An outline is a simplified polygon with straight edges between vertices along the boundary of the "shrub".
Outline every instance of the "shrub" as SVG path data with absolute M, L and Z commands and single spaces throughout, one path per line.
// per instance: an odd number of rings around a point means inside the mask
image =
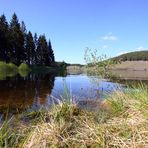
M 22 63 L 21 65 L 20 63 L 19 70 L 20 71 L 30 71 L 30 69 L 28 65 L 24 63 Z
M 0 61 L 0 72 L 6 72 L 8 68 L 8 65 L 4 62 Z
M 8 65 L 7 63 L 8 71 L 11 72 L 17 72 L 18 71 L 18 67 L 14 64 L 13 63 L 9 63 Z
M 7 63 L 1 61 L 0 64 L 0 80 L 2 80 L 6 79 L 7 75 L 8 77 L 12 77 L 16 75 L 18 71 L 18 69 L 16 65 L 12 63 L 7 64 Z
M 19 66 L 19 73 L 22 77 L 26 77 L 31 70 L 30 68 L 27 64 L 23 63 Z

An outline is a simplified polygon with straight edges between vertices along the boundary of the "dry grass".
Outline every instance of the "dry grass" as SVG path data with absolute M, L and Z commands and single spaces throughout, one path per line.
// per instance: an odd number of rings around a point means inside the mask
M 136 70 L 148 70 L 148 61 L 124 61 L 126 62 L 119 63 L 114 65 L 113 68 L 116 69 L 124 69 L 129 70 L 127 69 Z
M 148 102 L 147 104 L 148 96 L 148 88 L 142 88 L 132 92 L 117 92 L 113 95 L 108 98 L 105 102 L 100 104 L 99 112 L 89 112 L 85 110 L 80 109 L 75 105 L 68 103 L 64 101 L 63 103 L 53 107 L 50 111 L 41 112 L 32 116 L 36 117 L 30 122 L 26 125 L 17 126 L 15 137 L 19 142 L 15 143 L 13 147 L 36 148 L 53 147 L 51 148 L 59 147 L 63 147 L 78 148 L 76 147 L 111 148 L 113 147 L 118 148 L 144 148 L 148 147 Z
M 112 66 L 111 66 L 110 70 L 111 68 L 111 72 L 113 76 L 118 78 L 125 79 L 129 79 L 134 80 L 134 79 L 138 80 L 136 79 L 143 80 L 148 80 L 148 62 L 146 61 L 124 61 L 126 62 L 119 63 Z
M 115 92 L 117 93 L 105 102 L 111 107 L 107 110 L 103 108 L 97 113 L 92 113 L 79 109 L 75 106 L 71 105 L 65 103 L 60 106 L 55 107 L 52 112 L 47 113 L 45 119 L 34 127 L 28 139 L 24 142 L 23 147 L 72 147 L 123 147 L 127 148 L 134 147 L 144 147 L 148 146 L 148 129 L 147 125 L 148 123 L 147 119 L 148 119 L 145 115 L 146 113 L 148 116 L 148 112 L 145 107 L 145 112 L 144 115 L 140 107 L 143 103 L 135 98 L 131 98 L 131 94 L 126 94 L 122 92 Z M 48 122 L 44 122 L 47 120 L 48 118 Z

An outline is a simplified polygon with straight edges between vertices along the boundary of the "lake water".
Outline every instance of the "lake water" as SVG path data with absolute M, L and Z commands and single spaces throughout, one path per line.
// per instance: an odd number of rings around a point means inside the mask
M 48 107 L 50 106 L 54 103 L 52 102 L 56 103 L 63 98 L 71 99 L 74 103 L 80 103 L 83 107 L 83 101 L 90 100 L 101 100 L 105 98 L 107 94 L 122 88 L 122 85 L 118 84 L 119 83 L 110 82 L 106 80 L 103 80 L 98 77 L 94 77 L 81 74 L 82 75 L 68 75 L 64 77 L 60 76 L 56 76 L 55 74 L 49 73 L 47 74 L 30 74 L 26 77 L 22 77 L 18 75 L 14 77 L 8 77 L 4 80 L 0 80 L 0 116 L 4 116 L 8 111 L 10 115 L 15 114 L 24 110 L 37 110 L 42 107 Z

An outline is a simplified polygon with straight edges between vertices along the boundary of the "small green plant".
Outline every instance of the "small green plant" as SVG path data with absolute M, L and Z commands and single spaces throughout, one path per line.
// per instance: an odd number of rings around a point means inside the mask
M 100 76 L 104 78 L 104 77 L 107 78 L 112 78 L 112 74 L 109 69 L 114 63 L 115 65 L 115 61 L 112 60 L 106 57 L 108 56 L 104 55 L 98 55 L 98 51 L 96 50 L 94 50 L 94 51 L 88 48 L 87 48 L 85 52 L 85 57 L 84 55 L 85 62 L 86 60 L 88 74 L 92 74 L 98 76 Z
M 23 63 L 19 66 L 19 70 L 22 71 L 30 71 L 30 69 L 28 65 L 24 63 Z
M 29 66 L 27 64 L 23 63 L 19 66 L 18 70 L 19 68 L 19 73 L 22 77 L 26 77 L 29 73 L 31 70 Z
M 8 64 L 4 62 L 0 62 L 0 80 L 6 79 L 6 77 L 12 77 L 16 75 L 18 71 L 18 69 L 16 65 L 12 63 L 8 63 Z
M 16 75 L 18 72 L 18 68 L 15 64 L 11 63 L 7 64 L 8 67 L 7 74 L 8 77 L 12 77 Z
M 8 68 L 8 66 L 5 62 L 1 61 L 0 62 L 0 72 L 7 72 Z
M 8 66 L 8 70 L 11 72 L 18 72 L 18 68 L 15 64 L 11 63 L 8 63 L 7 66 Z

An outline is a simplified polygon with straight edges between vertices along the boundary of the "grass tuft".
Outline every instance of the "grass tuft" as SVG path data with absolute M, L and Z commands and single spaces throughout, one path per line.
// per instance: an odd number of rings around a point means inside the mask
M 121 92 L 117 92 L 100 104 L 100 110 L 97 112 L 92 112 L 78 108 L 78 106 L 63 100 L 63 102 L 58 105 L 54 105 L 50 110 L 44 111 L 46 110 L 22 115 L 24 118 L 26 117 L 30 119 L 27 124 L 22 121 L 16 122 L 16 124 L 12 126 L 11 122 L 8 122 L 3 125 L 0 130 L 1 146 L 10 147 L 14 146 L 19 147 L 70 147 L 70 148 L 77 147 L 128 147 L 135 147 L 139 148 L 148 146 L 148 117 L 147 119 L 148 112 L 146 104 L 147 94 L 147 88 L 143 87 L 141 90 Z

